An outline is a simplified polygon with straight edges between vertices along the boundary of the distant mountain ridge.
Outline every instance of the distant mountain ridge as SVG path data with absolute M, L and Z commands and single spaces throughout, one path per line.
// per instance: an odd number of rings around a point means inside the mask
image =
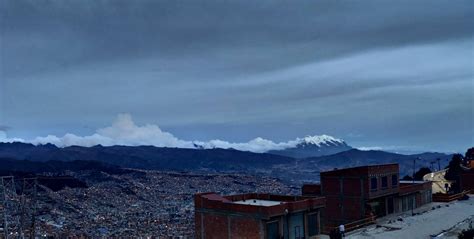
M 69 161 L 80 160 L 97 161 L 122 167 L 131 168 L 162 170 L 200 170 L 223 171 L 237 171 L 241 172 L 267 169 L 269 165 L 282 164 L 287 164 L 293 162 L 293 158 L 263 153 L 255 153 L 230 149 L 194 149 L 172 148 L 163 148 L 151 146 L 109 146 L 105 147 L 99 145 L 91 147 L 73 146 L 61 148 L 51 145 L 35 145 L 24 143 L 0 143 L 0 157 L 22 160 L 45 162 L 53 160 L 62 161 Z
M 87 147 L 75 146 L 60 148 L 50 144 L 37 146 L 25 143 L 0 143 L 0 162 L 4 169 L 10 169 L 18 171 L 59 171 L 69 169 L 78 169 L 95 167 L 99 170 L 106 170 L 115 169 L 112 167 L 158 170 L 205 172 L 217 172 L 262 173 L 292 181 L 307 180 L 311 181 L 318 180 L 319 172 L 331 170 L 335 168 L 345 168 L 366 165 L 396 163 L 400 165 L 401 176 L 410 175 L 413 170 L 413 160 L 416 159 L 416 167 L 430 167 L 432 161 L 437 168 L 437 158 L 440 159 L 441 169 L 447 165 L 452 155 L 440 153 L 426 153 L 411 155 L 405 155 L 381 151 L 364 151 L 356 149 L 351 149 L 333 154 L 315 157 L 303 158 L 296 158 L 266 153 L 255 153 L 230 149 L 198 149 L 162 148 L 151 146 L 99 146 Z M 312 147 L 312 142 L 305 142 L 301 148 Z M 74 162 L 71 164 L 63 164 L 58 162 Z M 102 163 L 94 166 L 93 162 Z M 328 141 L 323 144 L 330 144 Z
M 268 153 L 278 155 L 290 157 L 295 158 L 304 158 L 321 156 L 334 154 L 352 149 L 344 140 L 338 139 L 331 136 L 325 135 L 319 136 L 307 136 L 303 138 L 299 138 L 296 140 L 297 142 L 294 147 L 290 147 L 282 150 L 274 150 L 268 151 Z
M 375 150 L 366 151 L 355 149 L 351 149 L 349 150 L 330 155 L 301 159 L 298 160 L 298 164 L 303 168 L 317 168 L 321 171 L 327 171 L 336 168 L 345 168 L 369 165 L 398 163 L 400 167 L 400 172 L 402 176 L 411 174 L 413 170 L 413 162 L 415 159 L 415 168 L 434 166 L 434 170 L 437 170 L 438 165 L 437 159 L 440 159 L 440 166 L 442 170 L 448 163 L 452 156 L 451 154 L 447 154 L 434 152 L 428 152 L 419 154 L 407 155 Z
M 117 166 L 99 162 L 97 161 L 80 160 L 66 161 L 62 161 L 54 160 L 38 162 L 38 161 L 21 160 L 9 158 L 0 157 L 0 175 L 8 175 L 9 172 L 17 172 L 40 173 L 45 173 L 43 172 L 54 173 L 61 172 L 66 170 L 73 171 L 90 170 L 94 170 L 113 173 L 117 173 L 126 172 L 126 170 L 121 169 Z

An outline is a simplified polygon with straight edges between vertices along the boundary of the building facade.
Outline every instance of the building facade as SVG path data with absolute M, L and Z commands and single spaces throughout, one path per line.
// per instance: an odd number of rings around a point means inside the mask
M 470 190 L 472 194 L 473 191 L 474 193 L 474 168 L 469 168 L 471 169 L 461 172 L 460 179 L 460 188 L 463 192 L 465 190 Z M 471 160 L 472 163 L 473 161 L 473 167 L 474 165 L 474 160 Z
M 379 217 L 398 212 L 407 211 L 427 203 L 431 202 L 431 182 L 409 182 L 399 181 L 399 168 L 398 164 L 385 164 L 350 168 L 323 172 L 321 174 L 320 195 L 325 197 L 327 201 L 324 213 L 324 220 L 326 225 L 330 227 L 345 224 L 375 216 Z M 303 188 L 303 196 L 314 196 L 317 191 L 317 187 L 305 185 Z
M 286 196 L 254 193 L 228 196 L 221 196 L 215 193 L 203 193 L 195 195 L 195 235 L 197 239 L 282 239 L 306 239 L 317 238 L 321 231 L 321 210 L 325 205 L 325 198 L 319 197 Z

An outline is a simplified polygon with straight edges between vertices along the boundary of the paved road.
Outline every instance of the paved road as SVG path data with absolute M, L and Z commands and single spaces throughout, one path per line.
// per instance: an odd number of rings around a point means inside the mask
M 411 238 L 415 239 L 420 238 L 429 238 L 434 235 L 439 235 L 441 236 L 438 238 L 447 238 L 448 234 L 442 235 L 440 234 L 444 231 L 455 231 L 458 226 L 462 225 L 465 220 L 474 216 L 474 195 L 471 194 L 469 200 L 463 201 L 457 201 L 449 203 L 433 203 L 424 206 L 414 211 L 422 214 L 419 215 L 412 216 L 408 213 L 396 215 L 391 215 L 377 220 L 378 227 L 372 226 L 356 231 L 345 237 L 354 239 L 365 238 L 375 238 L 379 239 L 390 238 Z M 403 221 L 395 220 L 402 217 Z M 435 206 L 435 210 L 431 209 Z

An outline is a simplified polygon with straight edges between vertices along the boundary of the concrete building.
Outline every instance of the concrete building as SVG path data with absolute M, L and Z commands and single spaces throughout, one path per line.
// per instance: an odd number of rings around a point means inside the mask
M 427 203 L 431 202 L 431 182 L 417 181 L 413 182 L 399 181 L 399 168 L 398 164 L 387 164 L 385 165 L 379 165 L 365 166 L 322 172 L 320 186 L 312 185 L 314 186 L 305 185 L 302 190 L 304 196 L 315 196 L 320 190 L 320 196 L 324 196 L 327 201 L 324 211 L 324 220 L 325 224 L 328 228 L 342 224 L 346 224 L 374 216 L 384 216 L 388 214 L 410 210 Z
M 254 193 L 228 196 L 221 196 L 215 193 L 203 193 L 195 195 L 195 235 L 197 239 L 267 239 L 306 239 L 315 238 L 321 233 L 321 210 L 325 205 L 325 198 L 319 197 L 286 196 Z
M 427 174 L 423 176 L 423 180 L 426 181 L 431 181 L 432 183 L 432 194 L 441 193 L 445 194 L 448 193 L 447 189 L 451 188 L 452 181 L 448 180 L 445 179 L 445 175 L 448 169 L 444 169 L 439 171 L 438 171 Z

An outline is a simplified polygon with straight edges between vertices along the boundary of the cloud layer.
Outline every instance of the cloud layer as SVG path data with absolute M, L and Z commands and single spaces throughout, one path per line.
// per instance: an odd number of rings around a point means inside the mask
M 463 151 L 474 143 L 473 52 L 474 44 L 474 9 L 472 0 L 418 0 L 343 2 L 328 0 L 298 0 L 294 1 L 270 0 L 248 1 L 197 0 L 191 1 L 147 0 L 2 0 L 0 14 L 0 125 L 9 125 L 8 136 L 20 138 L 34 138 L 39 135 L 63 135 L 71 131 L 78 135 L 91 135 L 113 116 L 121 112 L 131 112 L 136 122 L 160 122 L 160 126 L 172 132 L 178 138 L 200 139 L 207 142 L 216 139 L 242 143 L 258 136 L 278 142 L 315 132 L 325 132 L 348 139 L 355 146 L 372 146 L 412 145 L 435 151 Z M 257 139 L 258 144 L 276 146 Z M 349 137 L 355 134 L 363 135 L 356 138 Z M 71 135 L 68 140 L 79 140 Z
M 318 136 L 310 136 L 301 139 L 299 138 L 286 142 L 275 143 L 273 141 L 261 138 L 256 138 L 245 143 L 233 143 L 221 140 L 211 140 L 206 142 L 198 141 L 188 141 L 179 139 L 170 133 L 163 131 L 156 125 L 150 124 L 139 126 L 134 123 L 130 114 L 120 114 L 111 126 L 99 129 L 93 135 L 87 136 L 78 136 L 74 134 L 66 134 L 61 137 L 53 135 L 49 135 L 45 137 L 37 137 L 31 140 L 27 140 L 18 138 L 8 138 L 5 132 L 0 131 L 0 142 L 26 142 L 36 144 L 46 144 L 50 143 L 60 147 L 66 147 L 75 145 L 89 147 L 97 145 L 109 146 L 116 145 L 138 146 L 143 145 L 150 145 L 160 147 L 193 148 L 231 148 L 244 151 L 248 151 L 260 153 L 272 150 L 278 150 L 295 147 L 299 143 L 304 141 L 318 145 L 325 144 L 329 142 L 342 142 L 344 141 L 326 135 Z

